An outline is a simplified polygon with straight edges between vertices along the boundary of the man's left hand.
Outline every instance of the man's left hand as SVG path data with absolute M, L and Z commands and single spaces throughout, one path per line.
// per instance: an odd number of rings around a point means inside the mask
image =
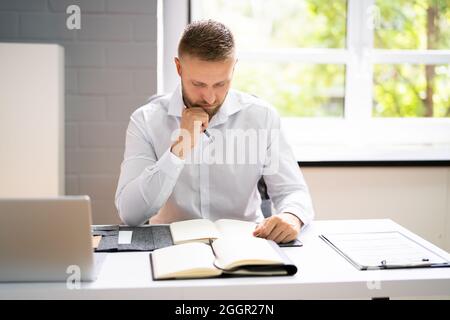
M 289 213 L 281 213 L 265 219 L 257 226 L 252 235 L 259 237 L 264 238 L 275 241 L 277 243 L 286 243 L 292 241 L 297 238 L 302 224 L 301 220 L 294 215 Z

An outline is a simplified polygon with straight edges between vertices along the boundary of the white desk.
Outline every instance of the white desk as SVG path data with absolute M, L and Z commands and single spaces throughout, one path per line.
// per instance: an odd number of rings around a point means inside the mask
M 359 271 L 318 237 L 321 232 L 378 231 L 391 231 L 398 230 L 448 258 L 449 254 L 417 236 L 390 220 L 355 220 L 315 221 L 299 236 L 305 246 L 298 248 L 284 248 L 285 252 L 300 269 L 294 277 L 264 277 L 161 281 L 153 282 L 150 275 L 149 252 L 127 253 L 112 253 L 107 256 L 98 278 L 95 282 L 82 284 L 81 289 L 68 290 L 65 283 L 20 283 L 0 284 L 0 299 L 112 299 L 286 299 L 368 299 L 376 297 L 404 298 L 411 297 L 450 297 L 450 268 L 381 270 Z

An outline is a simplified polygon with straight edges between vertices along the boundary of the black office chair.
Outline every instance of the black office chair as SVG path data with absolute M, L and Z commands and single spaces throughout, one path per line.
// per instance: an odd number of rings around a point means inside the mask
M 262 201 L 261 205 L 261 209 L 264 217 L 266 218 L 271 216 L 272 214 L 272 204 L 267 191 L 267 186 L 265 182 L 263 177 L 261 177 L 258 182 L 257 184 L 258 190 L 260 193 Z

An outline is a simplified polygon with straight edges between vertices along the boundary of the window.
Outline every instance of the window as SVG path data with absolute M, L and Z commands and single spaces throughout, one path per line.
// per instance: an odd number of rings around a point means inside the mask
M 239 89 L 245 92 L 249 92 L 263 97 L 276 106 L 281 116 L 332 117 L 343 117 L 344 113 L 344 100 L 345 66 L 333 64 L 307 64 L 287 62 L 249 62 L 241 62 L 235 73 L 234 87 Z M 311 77 L 312 74 L 316 76 Z
M 374 66 L 374 100 L 373 117 L 450 117 L 450 64 L 424 64 L 421 59 L 427 57 L 432 58 L 432 50 L 450 50 L 450 2 L 446 0 L 398 0 L 394 1 L 376 0 L 376 10 L 374 14 L 378 15 L 378 19 L 374 34 L 374 47 L 378 49 L 393 50 L 412 50 L 408 53 L 414 56 L 414 52 L 422 52 L 411 63 L 407 63 L 389 64 L 378 64 Z
M 374 104 L 373 117 L 450 117 L 450 70 L 449 65 L 398 64 L 378 64 L 374 66 Z

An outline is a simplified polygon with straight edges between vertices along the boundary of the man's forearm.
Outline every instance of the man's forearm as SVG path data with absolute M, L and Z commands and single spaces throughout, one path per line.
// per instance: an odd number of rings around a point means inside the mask
M 180 173 L 184 165 L 183 161 L 177 158 L 168 149 L 157 163 L 149 167 L 145 168 L 143 172 L 136 178 L 129 182 L 121 188 L 116 197 L 116 204 L 122 221 L 128 225 L 138 225 L 143 223 L 149 219 L 152 215 L 156 214 L 165 203 L 169 197 L 178 179 Z

